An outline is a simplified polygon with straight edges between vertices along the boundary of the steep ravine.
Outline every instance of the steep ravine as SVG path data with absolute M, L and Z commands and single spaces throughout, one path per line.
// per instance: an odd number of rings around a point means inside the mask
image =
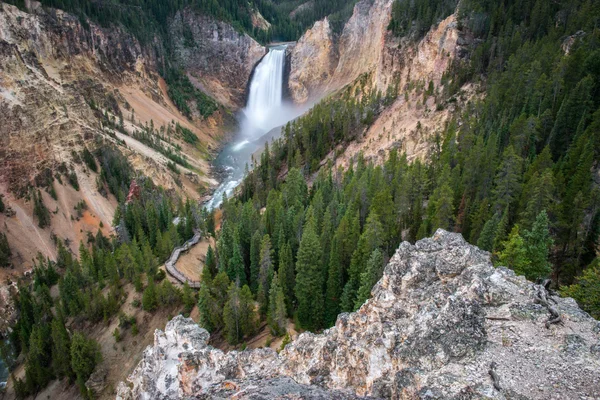
M 163 331 L 155 332 L 154 346 L 147 348 L 141 362 L 125 382 L 119 385 L 117 399 L 235 398 L 239 399 L 272 398 L 355 398 L 359 396 L 402 399 L 426 398 L 431 399 L 591 399 L 600 397 L 600 384 L 597 379 L 600 368 L 600 324 L 579 308 L 572 298 L 560 298 L 506 268 L 492 266 L 489 253 L 468 244 L 461 235 L 438 230 L 432 238 L 422 240 L 413 245 L 403 242 L 384 270 L 383 276 L 372 290 L 372 297 L 356 312 L 339 316 L 334 327 L 320 334 L 302 333 L 279 354 L 269 348 L 225 353 L 206 344 L 210 335 L 190 319 L 175 317 Z M 562 316 L 562 324 L 548 324 L 550 312 L 538 299 L 547 297 Z

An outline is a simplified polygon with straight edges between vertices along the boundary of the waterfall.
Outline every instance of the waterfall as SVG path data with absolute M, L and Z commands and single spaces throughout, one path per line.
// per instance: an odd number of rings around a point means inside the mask
M 250 86 L 249 95 L 246 107 L 244 113 L 252 131 L 250 136 L 256 137 L 257 133 L 262 134 L 278 125 L 281 118 L 279 110 L 282 106 L 283 83 L 285 63 L 285 47 L 278 47 L 272 48 L 255 69 Z
M 263 146 L 269 135 L 265 135 L 275 128 L 283 125 L 298 115 L 290 105 L 283 102 L 283 92 L 286 46 L 271 47 L 255 69 L 250 83 L 248 100 L 240 121 L 240 128 L 235 141 L 229 144 L 220 154 L 213 164 L 217 171 L 223 171 L 224 175 L 219 186 L 205 206 L 210 210 L 217 207 L 221 204 L 223 194 L 230 196 L 244 177 L 245 166 L 251 163 L 252 154 Z

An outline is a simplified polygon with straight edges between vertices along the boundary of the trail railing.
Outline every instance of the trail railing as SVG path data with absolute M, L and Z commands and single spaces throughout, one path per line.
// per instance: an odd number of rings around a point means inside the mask
M 165 263 L 165 267 L 168 272 L 176 279 L 183 284 L 184 284 L 186 281 L 191 288 L 199 289 L 200 285 L 200 281 L 195 281 L 189 279 L 176 268 L 176 263 L 181 254 L 186 252 L 190 250 L 194 245 L 198 244 L 202 237 L 200 232 L 196 231 L 194 235 L 191 239 L 187 241 L 181 246 L 174 249 L 170 257 Z

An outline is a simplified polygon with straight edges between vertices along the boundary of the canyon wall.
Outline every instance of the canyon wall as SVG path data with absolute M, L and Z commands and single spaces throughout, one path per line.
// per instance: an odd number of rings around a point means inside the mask
M 391 92 L 395 97 L 393 103 L 386 106 L 367 130 L 357 135 L 357 140 L 338 150 L 337 165 L 346 167 L 361 153 L 369 160 L 380 162 L 385 159 L 390 149 L 396 149 L 407 154 L 410 159 L 426 157 L 431 147 L 430 139 L 433 133 L 443 129 L 453 110 L 463 105 L 476 94 L 476 88 L 465 87 L 461 94 L 453 99 L 445 98 L 443 94 L 442 77 L 455 59 L 465 57 L 471 40 L 469 32 L 459 30 L 454 14 L 432 27 L 423 38 L 415 40 L 404 37 L 397 37 L 387 30 L 390 21 L 392 0 L 362 0 L 356 4 L 353 14 L 340 35 L 334 35 L 326 19 L 317 23 L 303 35 L 294 48 L 291 57 L 291 71 L 289 83 L 290 97 L 298 104 L 308 103 L 336 93 L 345 87 L 351 86 L 360 80 L 368 82 L 369 90 L 380 91 L 384 96 Z M 424 96 L 425 89 L 432 83 L 433 93 Z
M 169 26 L 169 32 L 174 42 L 177 61 L 185 70 L 193 83 L 204 90 L 221 103 L 233 109 L 244 108 L 246 87 L 255 66 L 266 53 L 266 49 L 245 33 L 240 33 L 226 23 L 214 20 L 213 18 L 200 15 L 189 9 L 176 13 Z
M 162 42 L 158 37 L 142 44 L 131 34 L 118 27 L 105 28 L 62 11 L 43 7 L 37 2 L 27 1 L 25 10 L 0 2 L 0 194 L 8 209 L 0 218 L 13 253 L 13 269 L 0 268 L 0 282 L 12 275 L 20 278 L 38 252 L 53 259 L 57 256 L 54 236 L 68 241 L 77 256 L 79 242 L 86 239 L 87 232 L 110 234 L 113 216 L 117 202 L 113 195 L 100 196 L 97 183 L 98 174 L 88 169 L 78 156 L 86 146 L 91 151 L 110 143 L 127 158 L 138 174 L 151 177 L 155 183 L 193 199 L 200 198 L 199 192 L 217 184 L 210 176 L 207 154 L 215 150 L 224 134 L 224 126 L 231 121 L 230 111 L 238 108 L 243 101 L 245 87 L 254 65 L 264 54 L 265 49 L 246 35 L 239 34 L 229 25 L 186 11 L 176 17 L 193 26 L 194 52 L 176 40 L 175 60 L 165 60 Z M 207 118 L 201 118 L 191 103 L 191 118 L 184 116 L 169 98 L 167 85 L 157 71 L 167 65 L 184 68 L 193 84 L 222 101 L 225 106 Z M 151 125 L 158 129 L 175 128 L 176 123 L 198 136 L 200 145 L 187 143 L 180 135 L 171 137 L 172 143 L 163 146 L 179 146 L 190 168 L 179 167 L 180 174 L 168 168 L 170 161 L 165 155 L 134 138 L 131 134 Z M 38 227 L 29 196 L 32 187 L 39 187 L 45 205 L 51 212 L 51 226 L 44 229 Z M 79 183 L 79 191 L 65 181 L 65 173 L 75 173 Z M 75 207 L 82 199 L 88 207 L 81 218 L 76 215 Z M 55 188 L 56 199 L 49 194 L 48 181 Z M 177 22 L 175 18 L 171 25 L 176 35 Z M 114 128 L 122 121 L 123 128 Z
M 413 245 L 403 242 L 384 270 L 383 276 L 372 290 L 372 297 L 357 312 L 340 314 L 334 327 L 320 334 L 302 333 L 279 353 L 269 349 L 224 352 L 207 345 L 209 334 L 191 320 L 178 316 L 169 323 L 164 331 L 156 331 L 154 345 L 146 349 L 142 360 L 126 382 L 119 385 L 117 398 L 121 400 L 145 398 L 175 399 L 180 398 L 287 398 L 313 392 L 316 398 L 355 398 L 359 396 L 402 399 L 429 398 L 545 399 L 554 398 L 598 398 L 600 390 L 596 375 L 600 369 L 600 324 L 579 308 L 573 299 L 561 298 L 503 267 L 494 268 L 488 253 L 468 244 L 459 234 L 438 230 L 432 238 L 422 240 Z M 560 314 L 560 323 L 554 325 L 551 308 Z

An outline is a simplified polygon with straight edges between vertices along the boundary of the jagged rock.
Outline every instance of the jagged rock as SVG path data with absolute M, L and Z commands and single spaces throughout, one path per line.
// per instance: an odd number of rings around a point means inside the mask
M 209 335 L 191 320 L 178 316 L 169 323 L 164 332 L 156 331 L 154 346 L 146 349 L 143 359 L 128 379 L 130 385 L 119 384 L 117 399 L 160 398 L 279 398 L 352 398 L 356 396 L 403 399 L 425 398 L 430 399 L 512 398 L 527 399 L 599 398 L 600 394 L 600 358 L 596 349 L 599 341 L 598 323 L 579 308 L 573 299 L 551 297 L 565 324 L 544 327 L 550 312 L 535 300 L 542 287 L 517 276 L 507 268 L 495 268 L 490 262 L 489 254 L 465 242 L 461 235 L 438 230 L 432 238 L 421 240 L 414 245 L 402 243 L 372 291 L 372 297 L 357 312 L 341 314 L 334 327 L 319 334 L 303 333 L 279 354 L 269 349 L 261 349 L 226 353 L 207 345 Z

